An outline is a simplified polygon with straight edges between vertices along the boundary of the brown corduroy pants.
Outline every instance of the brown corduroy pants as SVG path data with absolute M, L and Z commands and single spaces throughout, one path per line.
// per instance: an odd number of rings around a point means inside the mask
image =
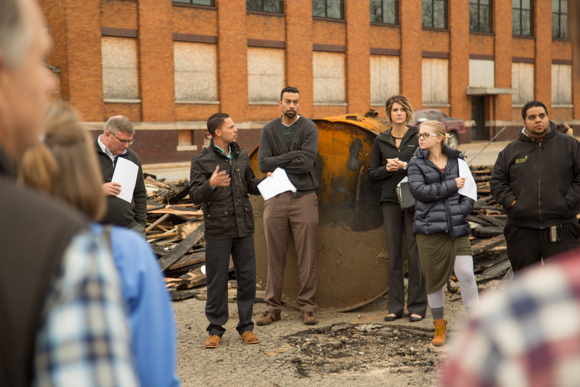
M 291 192 L 285 192 L 266 201 L 264 205 L 264 225 L 268 256 L 268 270 L 265 296 L 266 310 L 274 314 L 279 314 L 284 308 L 281 298 L 290 229 L 294 237 L 301 288 L 296 300 L 298 306 L 303 313 L 310 312 L 316 312 L 317 308 L 314 299 L 316 288 L 316 276 L 315 259 L 317 231 L 319 218 L 318 209 L 318 200 L 316 192 L 295 198 Z

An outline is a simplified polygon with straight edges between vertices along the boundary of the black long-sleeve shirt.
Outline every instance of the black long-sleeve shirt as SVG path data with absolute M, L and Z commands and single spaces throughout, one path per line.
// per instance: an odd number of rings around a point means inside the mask
M 261 134 L 258 158 L 261 173 L 273 172 L 278 167 L 284 169 L 290 180 L 297 190 L 294 196 L 302 196 L 314 192 L 319 187 L 316 170 L 316 159 L 318 151 L 318 130 L 314 122 L 304 117 L 300 117 L 291 127 L 283 125 L 280 118 L 276 118 L 264 126 Z

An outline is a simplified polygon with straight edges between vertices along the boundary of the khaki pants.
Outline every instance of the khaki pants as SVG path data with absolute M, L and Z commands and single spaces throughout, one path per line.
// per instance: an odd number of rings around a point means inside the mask
M 301 288 L 297 298 L 297 305 L 303 313 L 310 312 L 316 312 L 317 307 L 314 301 L 316 289 L 316 279 L 315 258 L 317 231 L 319 217 L 318 212 L 318 200 L 316 192 L 299 197 L 294 197 L 292 193 L 287 192 L 264 202 L 264 225 L 268 256 L 268 271 L 265 298 L 267 304 L 266 310 L 274 314 L 279 314 L 283 308 L 281 298 L 287 249 L 290 229 L 294 237 Z

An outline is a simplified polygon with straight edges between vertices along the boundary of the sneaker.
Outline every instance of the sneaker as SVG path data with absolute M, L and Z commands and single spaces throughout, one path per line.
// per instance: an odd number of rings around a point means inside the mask
M 263 313 L 263 314 L 257 321 L 257 325 L 262 326 L 271 324 L 272 322 L 280 320 L 281 318 L 280 314 L 276 315 L 268 311 L 267 311 Z
M 318 322 L 318 320 L 314 312 L 307 312 L 303 314 L 303 318 L 304 324 L 309 325 L 316 325 Z
M 246 344 L 254 344 L 259 343 L 259 340 L 257 336 L 251 331 L 246 331 L 241 334 L 240 337 Z
M 222 337 L 217 335 L 210 335 L 206 340 L 204 346 L 207 349 L 212 349 L 217 348 L 222 340 Z

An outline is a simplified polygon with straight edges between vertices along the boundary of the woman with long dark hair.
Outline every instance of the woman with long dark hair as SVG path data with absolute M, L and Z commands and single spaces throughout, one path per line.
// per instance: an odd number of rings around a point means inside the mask
M 406 236 L 409 278 L 407 296 L 407 308 L 410 314 L 409 318 L 411 322 L 423 320 L 426 312 L 427 301 L 425 284 L 421 270 L 418 251 L 412 229 L 413 223 L 413 213 L 402 211 L 397 198 L 396 191 L 397 184 L 406 177 L 408 163 L 418 146 L 417 134 L 418 128 L 408 125 L 413 117 L 413 109 L 408 99 L 400 94 L 386 100 L 386 108 L 387 120 L 391 123 L 392 127 L 379 134 L 375 140 L 369 166 L 368 176 L 372 182 L 382 182 L 381 201 L 389 257 L 388 314 L 384 319 L 388 322 L 404 316 L 404 305 L 403 232 Z

